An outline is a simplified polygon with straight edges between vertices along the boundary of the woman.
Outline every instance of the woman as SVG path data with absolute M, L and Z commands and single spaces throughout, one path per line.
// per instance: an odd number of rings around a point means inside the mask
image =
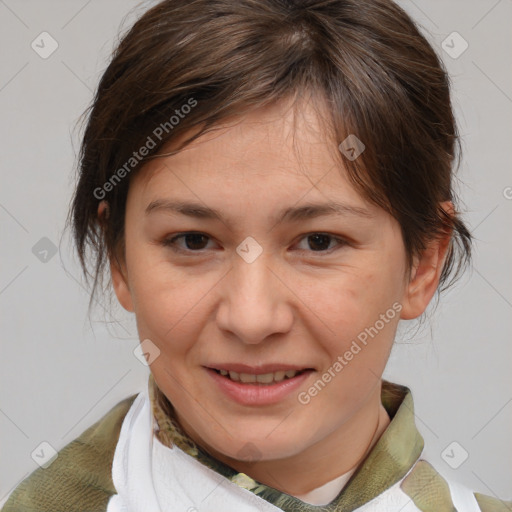
M 414 423 L 414 406 L 409 388 L 382 379 L 399 320 L 421 317 L 436 292 L 450 285 L 470 258 L 471 236 L 459 216 L 452 185 L 458 142 L 447 76 L 438 56 L 402 9 L 390 1 L 166 0 L 149 9 L 123 38 L 101 80 L 89 116 L 80 154 L 80 174 L 70 215 L 83 270 L 92 272 L 94 295 L 107 268 L 119 303 L 136 317 L 142 353 L 151 371 L 146 389 L 122 402 L 64 449 L 46 469 L 37 470 L 15 490 L 2 510 L 211 511 L 287 510 L 486 511 L 511 509 L 512 505 L 444 479 L 422 455 L 424 443 Z

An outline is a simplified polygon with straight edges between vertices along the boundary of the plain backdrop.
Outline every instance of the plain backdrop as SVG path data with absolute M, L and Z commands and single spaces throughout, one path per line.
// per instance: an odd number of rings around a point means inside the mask
M 127 396 L 139 392 L 147 383 L 148 369 L 133 355 L 138 343 L 135 321 L 119 307 L 110 312 L 107 302 L 96 303 L 90 320 L 87 315 L 88 296 L 68 236 L 63 231 L 72 189 L 79 141 L 75 123 L 90 101 L 119 33 L 153 2 L 141 3 L 124 0 L 0 0 L 0 127 L 1 157 L 0 221 L 2 232 L 0 282 L 2 353 L 0 364 L 0 505 L 15 486 L 38 467 L 31 455 L 46 441 L 58 451 Z M 426 442 L 425 456 L 440 473 L 485 494 L 512 500 L 512 251 L 511 232 L 512 209 L 511 138 L 512 102 L 511 0 L 404 0 L 399 3 L 416 19 L 443 59 L 452 77 L 455 106 L 464 150 L 458 185 L 466 220 L 476 238 L 473 267 L 454 289 L 443 296 L 429 323 L 412 337 L 410 328 L 401 332 L 383 377 L 412 388 L 417 425 Z M 57 49 L 45 59 L 31 45 L 45 37 L 45 52 L 58 43 Z

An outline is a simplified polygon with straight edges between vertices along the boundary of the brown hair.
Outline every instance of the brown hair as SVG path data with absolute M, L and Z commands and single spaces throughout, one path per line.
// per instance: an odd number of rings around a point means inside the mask
M 162 147 L 191 129 L 201 127 L 180 146 L 179 150 L 223 120 L 310 90 L 329 104 L 328 126 L 337 145 L 352 133 L 365 144 L 366 149 L 355 161 L 338 152 L 353 182 L 363 195 L 393 215 L 400 224 L 409 263 L 425 246 L 427 241 L 448 230 L 453 233 L 441 278 L 440 291 L 453 282 L 470 258 L 471 236 L 456 212 L 450 216 L 440 207 L 440 201 L 454 201 L 453 174 L 461 151 L 450 98 L 449 78 L 439 57 L 408 15 L 391 0 L 163 0 L 146 12 L 124 35 L 102 77 L 91 105 L 84 114 L 88 116 L 79 156 L 79 177 L 70 212 L 74 238 L 84 274 L 94 279 L 91 300 L 104 272 L 107 256 L 122 256 L 126 197 L 131 177 L 149 158 L 154 158 Z M 98 203 L 103 198 L 109 202 L 108 217 L 97 219 Z M 92 251 L 92 269 L 88 251 Z

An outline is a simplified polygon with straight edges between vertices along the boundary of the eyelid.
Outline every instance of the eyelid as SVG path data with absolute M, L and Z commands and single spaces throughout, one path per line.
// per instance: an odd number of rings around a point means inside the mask
M 169 237 L 165 237 L 161 242 L 164 247 L 168 247 L 172 250 L 177 253 L 188 254 L 201 254 L 205 252 L 204 248 L 203 250 L 194 251 L 189 249 L 184 249 L 176 245 L 175 246 L 175 241 L 188 235 L 202 235 L 208 238 L 208 241 L 212 240 L 212 237 L 203 232 L 195 231 L 188 231 L 175 234 Z
M 208 241 L 213 240 L 213 237 L 203 232 L 197 231 L 188 231 L 186 232 L 177 233 L 169 237 L 164 238 L 161 242 L 163 246 L 171 248 L 175 253 L 190 254 L 195 254 L 200 255 L 207 251 L 205 249 L 197 250 L 197 251 L 181 248 L 175 244 L 175 240 L 182 239 L 188 235 L 202 235 L 209 239 Z M 305 252 L 319 255 L 321 257 L 324 255 L 328 255 L 343 247 L 351 245 L 351 242 L 347 239 L 343 237 L 326 232 L 317 231 L 313 231 L 301 235 L 297 242 L 293 243 L 296 245 L 310 236 L 315 235 L 324 235 L 330 237 L 333 241 L 337 243 L 337 247 L 332 248 L 324 251 L 301 250 L 301 252 Z
M 304 237 L 300 239 L 302 240 L 312 235 L 324 235 L 332 239 L 330 240 L 336 243 L 336 246 L 332 247 L 332 248 L 325 251 L 305 251 L 315 254 L 315 253 L 322 254 L 330 254 L 346 246 L 351 245 L 347 239 L 340 236 L 334 235 L 330 233 L 316 232 L 312 233 L 307 233 Z

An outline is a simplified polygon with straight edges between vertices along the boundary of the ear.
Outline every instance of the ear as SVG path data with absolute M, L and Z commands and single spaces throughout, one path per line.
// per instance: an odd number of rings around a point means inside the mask
M 134 308 L 125 265 L 118 261 L 111 260 L 110 264 L 110 268 L 112 283 L 118 300 L 124 309 L 130 312 L 134 312 Z
M 113 287 L 119 302 L 123 308 L 130 312 L 134 311 L 132 299 L 127 275 L 126 266 L 123 259 L 122 263 L 116 258 L 110 256 L 110 270 Z M 98 212 L 97 212 L 100 225 L 105 229 L 106 221 L 109 215 L 109 204 L 105 201 L 101 201 L 98 207 Z
M 422 254 L 414 258 L 409 281 L 406 288 L 402 303 L 401 319 L 408 320 L 416 318 L 422 314 L 426 309 L 437 289 L 451 239 L 452 231 L 448 231 L 429 242 Z M 454 214 L 453 204 L 449 201 L 441 203 L 442 208 L 451 216 Z

